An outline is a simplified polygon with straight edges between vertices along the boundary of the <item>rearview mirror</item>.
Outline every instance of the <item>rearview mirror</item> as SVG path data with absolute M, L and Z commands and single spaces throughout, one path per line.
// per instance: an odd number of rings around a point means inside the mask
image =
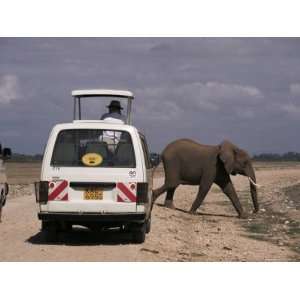
M 6 158 L 7 159 L 11 158 L 12 153 L 10 148 L 4 148 L 3 151 L 3 158 Z
M 152 167 L 155 167 L 159 165 L 160 161 L 160 155 L 156 153 L 150 153 L 150 160 Z

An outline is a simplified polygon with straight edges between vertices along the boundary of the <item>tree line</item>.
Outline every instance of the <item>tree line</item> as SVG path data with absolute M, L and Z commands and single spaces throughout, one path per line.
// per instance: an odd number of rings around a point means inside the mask
M 39 154 L 30 155 L 26 154 L 13 153 L 11 158 L 10 161 L 15 162 L 41 162 L 43 158 L 43 155 Z
M 274 153 L 265 153 L 257 154 L 253 155 L 253 160 L 258 161 L 300 161 L 300 153 L 296 152 L 287 152 L 282 154 Z M 38 162 L 42 161 L 44 155 L 40 154 L 36 154 L 32 155 L 25 154 L 13 153 L 11 160 L 11 161 L 16 162 Z
M 253 160 L 260 161 L 300 161 L 300 153 L 296 152 L 287 152 L 282 154 L 272 153 L 264 153 L 258 154 L 253 156 Z

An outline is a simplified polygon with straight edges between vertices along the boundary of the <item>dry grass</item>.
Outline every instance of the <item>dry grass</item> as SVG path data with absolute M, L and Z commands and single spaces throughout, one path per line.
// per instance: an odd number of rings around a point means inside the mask
M 6 171 L 9 185 L 10 184 L 31 184 L 39 180 L 40 177 L 41 163 L 35 163 L 29 162 L 31 163 L 23 162 L 25 163 L 15 162 L 7 162 L 6 167 Z
M 41 164 L 40 162 L 7 162 L 6 166 L 7 170 L 8 182 L 11 184 L 29 184 L 39 180 L 40 176 Z M 300 168 L 300 163 L 296 162 L 254 162 L 254 167 L 256 170 L 285 169 L 291 169 Z M 154 176 L 157 177 L 163 177 L 164 175 L 163 165 L 161 164 L 155 169 Z M 218 192 L 217 187 L 213 191 Z

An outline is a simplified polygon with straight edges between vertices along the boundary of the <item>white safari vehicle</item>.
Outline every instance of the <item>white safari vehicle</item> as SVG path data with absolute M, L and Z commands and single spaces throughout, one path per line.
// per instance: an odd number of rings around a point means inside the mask
M 131 107 L 133 95 L 130 91 L 107 90 L 81 90 L 71 92 L 74 99 L 74 119 L 72 123 L 58 124 L 52 129 L 45 149 L 41 173 L 41 180 L 36 185 L 36 198 L 38 206 L 38 216 L 42 223 L 42 230 L 49 240 L 55 240 L 58 231 L 70 230 L 73 225 L 81 225 L 92 229 L 113 228 L 119 228 L 132 232 L 133 242 L 144 242 L 145 234 L 150 231 L 152 202 L 152 185 L 153 167 L 158 164 L 158 158 L 154 155 L 151 161 L 145 137 L 131 123 Z M 127 101 L 127 117 L 126 122 L 121 124 L 98 120 L 81 120 L 81 103 L 91 97 L 107 100 L 112 98 Z

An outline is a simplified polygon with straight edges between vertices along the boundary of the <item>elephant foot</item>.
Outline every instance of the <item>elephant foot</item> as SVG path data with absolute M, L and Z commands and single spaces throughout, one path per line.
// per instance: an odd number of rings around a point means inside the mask
M 238 218 L 243 219 L 247 219 L 248 217 L 247 213 L 243 212 L 239 214 Z
M 259 209 L 257 208 L 258 209 L 254 209 L 253 212 L 255 214 L 259 212 Z
M 170 209 L 175 209 L 175 207 L 172 201 L 165 201 L 165 202 L 164 206 Z

